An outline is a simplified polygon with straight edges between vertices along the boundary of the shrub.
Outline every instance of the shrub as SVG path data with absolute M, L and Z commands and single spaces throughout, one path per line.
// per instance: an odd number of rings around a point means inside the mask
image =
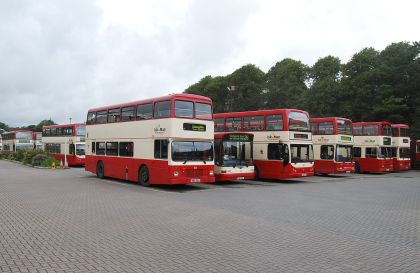
M 22 162 L 25 164 L 32 164 L 32 160 L 35 156 L 43 154 L 46 154 L 42 151 L 38 150 L 26 150 L 23 154 Z
M 43 153 L 40 153 L 32 157 L 31 162 L 32 165 L 35 166 L 41 166 L 43 162 L 49 159 L 50 157 L 47 155 Z
M 40 166 L 45 167 L 52 167 L 52 166 L 54 162 L 56 167 L 60 166 L 60 162 L 59 161 L 54 159 L 54 158 L 47 156 L 47 158 L 46 158 L 41 162 Z
M 20 150 L 15 153 L 15 159 L 13 160 L 21 161 L 22 163 L 24 156 L 25 152 L 24 150 Z

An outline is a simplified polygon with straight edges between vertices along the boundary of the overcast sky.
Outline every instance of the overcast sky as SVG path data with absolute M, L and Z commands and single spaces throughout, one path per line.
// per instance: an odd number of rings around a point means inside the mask
M 339 57 L 343 62 L 347 62 L 355 52 L 370 46 L 380 50 L 392 42 L 420 40 L 419 19 L 420 1 L 377 1 L 359 0 L 345 1 L 334 0 L 329 1 L 223 0 L 166 0 L 141 1 L 137 0 L 0 0 L 0 121 L 13 126 L 36 124 L 41 120 L 50 118 L 59 123 L 67 123 L 71 117 L 74 122 L 84 122 L 88 108 L 180 92 L 206 75 L 225 75 L 248 63 L 256 64 L 265 72 L 277 62 L 285 58 L 294 58 L 311 66 L 318 58 L 331 54 Z

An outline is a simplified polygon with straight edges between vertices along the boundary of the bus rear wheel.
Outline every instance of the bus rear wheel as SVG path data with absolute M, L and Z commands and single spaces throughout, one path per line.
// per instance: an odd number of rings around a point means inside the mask
M 97 165 L 96 172 L 97 177 L 101 179 L 103 179 L 105 177 L 104 172 L 104 166 L 102 161 L 99 161 Z
M 147 167 L 146 166 L 142 166 L 139 171 L 138 180 L 141 185 L 146 187 L 150 186 L 150 180 L 149 171 Z

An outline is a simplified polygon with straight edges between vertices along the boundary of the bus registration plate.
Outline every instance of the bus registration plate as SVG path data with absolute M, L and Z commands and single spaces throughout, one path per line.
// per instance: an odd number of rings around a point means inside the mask
M 306 173 L 302 173 L 303 178 L 304 177 L 308 175 Z
M 246 178 L 242 177 L 237 177 L 237 180 L 244 180 Z
M 201 181 L 200 179 L 191 179 L 192 184 L 193 183 L 197 183 Z

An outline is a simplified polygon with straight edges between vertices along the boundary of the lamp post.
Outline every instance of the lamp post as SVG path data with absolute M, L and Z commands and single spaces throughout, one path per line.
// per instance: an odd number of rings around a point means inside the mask
M 66 168 L 68 167 L 67 156 L 67 150 L 68 136 L 67 132 L 65 132 L 66 136 L 65 134 L 65 140 L 64 155 L 64 167 Z M 71 121 L 72 119 L 70 116 L 69 118 L 69 122 L 71 125 Z

